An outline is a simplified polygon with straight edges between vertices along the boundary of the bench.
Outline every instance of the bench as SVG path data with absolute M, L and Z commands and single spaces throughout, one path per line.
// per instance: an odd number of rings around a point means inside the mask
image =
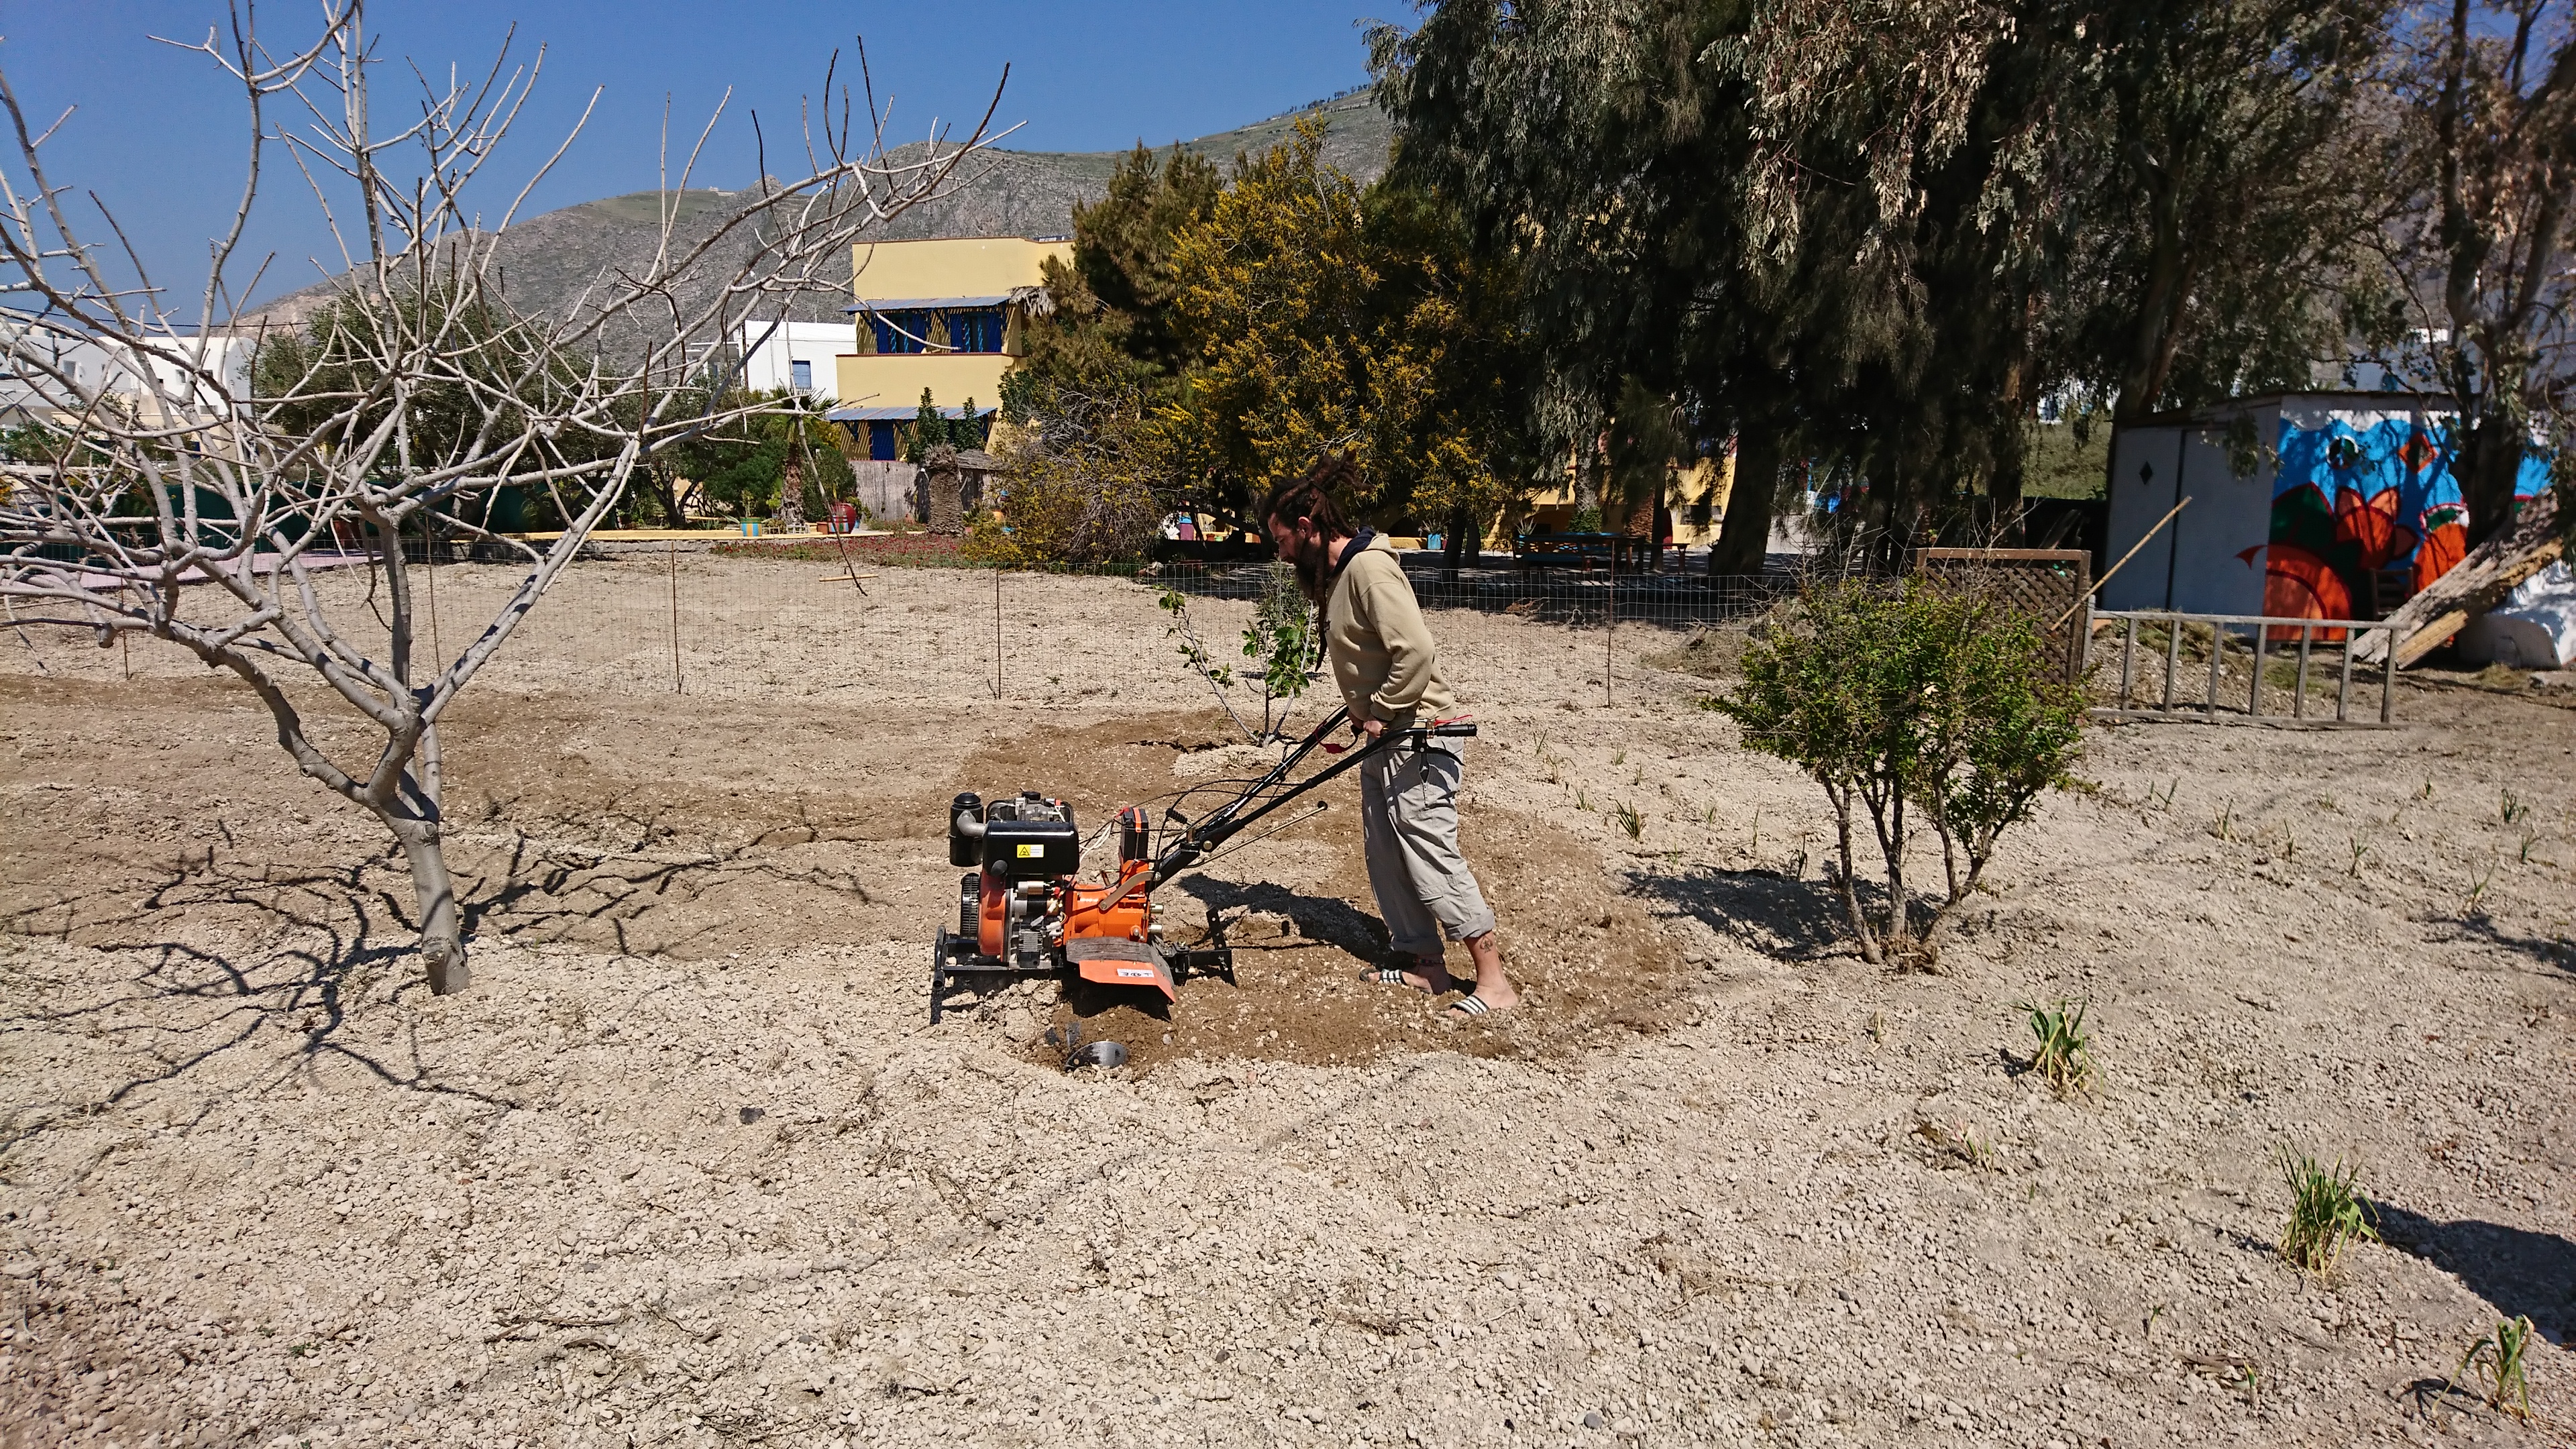
M 1660 566 L 1661 547 L 1650 540 L 1601 532 L 1556 532 L 1519 535 L 1514 541 L 1514 561 L 1527 569 L 1570 565 L 1583 568 L 1612 567 L 1624 572 Z

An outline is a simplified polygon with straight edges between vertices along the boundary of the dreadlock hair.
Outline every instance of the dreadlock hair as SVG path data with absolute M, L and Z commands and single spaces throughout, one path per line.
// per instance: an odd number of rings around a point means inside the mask
M 1349 537 L 1355 532 L 1333 496 L 1336 490 L 1354 490 L 1363 480 L 1358 464 L 1345 454 L 1325 453 L 1296 478 L 1276 485 L 1264 501 L 1261 517 L 1265 527 L 1271 520 L 1311 518 L 1324 538 Z

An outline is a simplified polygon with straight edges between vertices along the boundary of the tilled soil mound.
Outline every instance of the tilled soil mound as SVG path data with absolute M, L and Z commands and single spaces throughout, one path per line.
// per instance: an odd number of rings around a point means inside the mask
M 1289 806 L 1159 893 L 1175 945 L 1223 942 L 1235 952 L 1234 980 L 1204 974 L 1181 981 L 1178 999 L 1073 981 L 1045 1012 L 1050 1032 L 1020 1042 L 1034 1060 L 1061 1061 L 1072 1042 L 1121 1041 L 1136 1074 L 1178 1058 L 1236 1058 L 1324 1065 L 1365 1062 L 1398 1050 L 1440 1048 L 1482 1056 L 1545 1055 L 1664 1025 L 1677 1010 L 1679 953 L 1634 897 L 1613 889 L 1591 848 L 1544 815 L 1481 803 L 1473 791 L 1480 752 L 1471 745 L 1461 835 L 1496 917 L 1522 1003 L 1510 1013 L 1470 1022 L 1417 992 L 1361 979 L 1387 948 L 1364 868 L 1355 775 L 1347 774 Z M 1185 714 L 1113 720 L 1081 727 L 1038 726 L 987 741 L 960 768 L 957 788 L 989 796 L 1030 788 L 1068 801 L 1089 834 L 1125 805 L 1144 803 L 1156 817 L 1175 804 L 1195 820 L 1234 794 L 1278 757 L 1242 745 L 1222 716 Z M 1032 1024 L 1028 991 L 996 991 L 985 1017 L 1025 1037 Z M 1463 946 L 1448 951 L 1461 991 L 1473 977 Z M 1100 849 L 1087 862 L 1105 876 Z

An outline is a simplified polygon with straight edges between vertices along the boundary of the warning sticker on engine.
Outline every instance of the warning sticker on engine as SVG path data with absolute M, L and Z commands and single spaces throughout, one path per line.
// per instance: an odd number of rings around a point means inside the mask
M 1018 858 L 1032 858 L 1043 857 L 1043 845 L 1039 843 L 1021 843 L 1016 848 Z

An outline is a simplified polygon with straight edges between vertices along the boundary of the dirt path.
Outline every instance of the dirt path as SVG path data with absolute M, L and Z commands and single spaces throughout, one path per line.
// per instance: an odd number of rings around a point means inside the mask
M 1213 719 L 1129 585 L 1029 582 L 1063 636 L 1139 662 L 1122 692 L 1000 703 L 925 643 L 816 694 L 555 692 L 480 698 L 450 731 L 478 987 L 441 1001 L 410 981 L 402 884 L 363 825 L 284 769 L 251 700 L 194 676 L 0 675 L 0 1130 L 0 1444 L 1255 1443 L 2307 1444 L 2567 1441 L 2576 1407 L 2576 1128 L 2576 714 L 2536 697 L 2419 689 L 2386 734 L 2140 727 L 2101 732 L 2071 793 L 2013 843 L 1938 977 L 1875 972 L 1833 943 L 1813 787 L 1737 749 L 1694 678 L 1621 662 L 1618 707 L 1601 706 L 1599 635 L 1470 615 L 1436 618 L 1486 730 L 1470 759 L 1469 843 L 1534 1001 L 1517 1019 L 1454 1031 L 1419 998 L 1354 979 L 1374 928 L 1346 799 L 1171 896 L 1176 926 L 1232 919 L 1244 966 L 1159 1014 L 1023 988 L 927 1025 L 926 943 L 955 896 L 938 820 L 954 789 L 1062 788 L 1084 813 L 1226 773 Z M 2391 1245 L 2358 1248 L 2333 1282 L 2302 1281 L 2270 1251 L 2285 1201 L 2268 1155 L 2284 1140 L 2359 1160 Z M 2062 1104 L 2021 1073 L 2020 1000 L 2090 998 L 2106 1077 L 2097 1100 Z M 2540 1322 L 2530 1429 L 2437 1392 L 2473 1336 L 2513 1312 Z M 1038 1034 L 1071 1012 L 1137 1049 L 1129 1073 L 1069 1078 L 1039 1063 Z M 935 613 L 941 575 L 898 580 Z

